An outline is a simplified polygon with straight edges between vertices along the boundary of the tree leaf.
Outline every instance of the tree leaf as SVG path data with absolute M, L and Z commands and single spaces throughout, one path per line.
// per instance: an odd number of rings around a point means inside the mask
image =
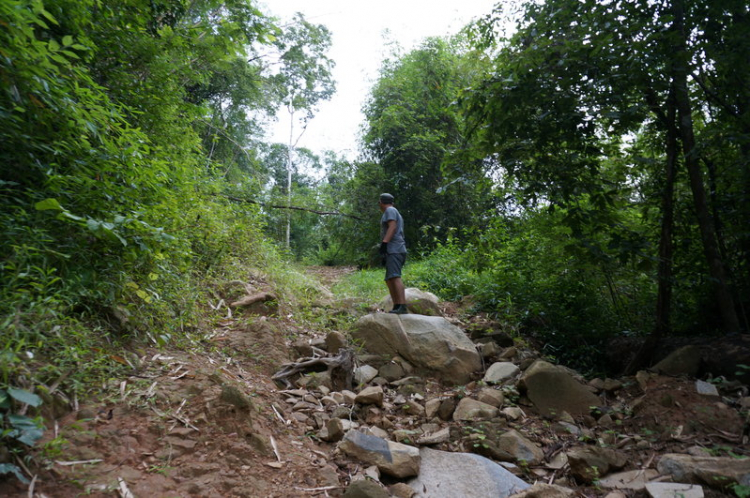
M 21 473 L 21 469 L 14 464 L 6 463 L 0 463 L 0 474 L 13 473 L 21 482 L 25 484 L 29 484 L 28 479 Z
M 43 436 L 44 430 L 32 419 L 26 416 L 10 414 L 8 418 L 9 423 L 13 426 L 14 430 L 11 434 L 12 437 L 29 446 L 32 446 Z
M 9 387 L 7 391 L 9 395 L 18 401 L 36 407 L 42 404 L 42 399 L 37 395 L 25 390 Z
M 57 200 L 52 198 L 48 198 L 35 204 L 35 209 L 40 211 L 45 210 L 49 210 L 64 211 L 64 209 Z

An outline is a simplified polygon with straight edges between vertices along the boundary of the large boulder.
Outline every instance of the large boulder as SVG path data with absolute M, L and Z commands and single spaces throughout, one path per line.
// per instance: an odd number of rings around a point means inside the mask
M 442 316 L 439 306 L 439 299 L 435 294 L 415 288 L 406 288 L 405 293 L 407 308 L 410 313 L 433 316 Z M 393 306 L 391 297 L 387 295 L 380 303 L 380 309 L 390 310 Z
M 588 446 L 575 449 L 567 453 L 567 457 L 570 467 L 572 475 L 583 482 L 592 482 L 608 474 L 613 470 L 621 469 L 627 462 L 627 457 L 623 454 L 609 448 L 605 448 L 597 446 Z
M 742 459 L 724 457 L 694 456 L 683 454 L 663 454 L 658 462 L 657 469 L 662 475 L 671 475 L 676 482 L 703 483 L 716 488 L 722 488 L 735 484 L 750 486 L 750 458 Z
M 601 403 L 598 397 L 591 392 L 586 386 L 579 382 L 563 368 L 551 364 L 542 360 L 537 360 L 526 370 L 520 380 L 519 385 L 520 390 L 524 392 L 540 413 L 545 416 L 560 416 L 564 411 L 574 416 L 588 414 L 593 406 L 597 406 Z
M 701 353 L 699 348 L 694 345 L 688 345 L 674 351 L 655 365 L 654 364 L 653 370 L 659 373 L 676 376 L 681 375 L 694 376 L 698 373 L 701 363 Z
M 447 452 L 423 448 L 420 450 L 421 462 L 419 475 L 408 483 L 415 492 L 414 497 L 445 498 L 485 498 L 489 497 L 504 498 L 530 487 L 527 483 L 517 477 L 500 465 L 491 460 L 475 454 Z
M 467 383 L 471 378 L 471 374 L 481 369 L 481 359 L 474 345 L 461 329 L 450 323 L 445 318 L 411 314 L 399 315 L 383 313 L 365 315 L 355 325 L 351 334 L 354 339 L 361 342 L 366 351 L 377 354 L 403 357 L 417 368 L 448 382 L 459 384 Z

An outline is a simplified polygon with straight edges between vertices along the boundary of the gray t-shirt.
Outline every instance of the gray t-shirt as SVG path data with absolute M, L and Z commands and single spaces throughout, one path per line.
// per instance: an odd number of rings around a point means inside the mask
M 403 218 L 395 207 L 389 206 L 383 213 L 381 219 L 381 241 L 382 241 L 387 231 L 389 220 L 395 220 L 397 224 L 397 228 L 392 238 L 389 242 L 387 248 L 389 254 L 396 253 L 407 253 L 403 229 Z

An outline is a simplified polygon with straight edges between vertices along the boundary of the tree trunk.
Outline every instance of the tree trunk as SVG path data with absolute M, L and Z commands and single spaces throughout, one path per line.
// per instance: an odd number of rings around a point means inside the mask
M 675 63 L 672 68 L 675 86 L 675 95 L 678 113 L 679 133 L 683 148 L 684 161 L 688 172 L 692 194 L 705 255 L 714 285 L 714 292 L 726 333 L 738 332 L 740 328 L 733 298 L 728 285 L 723 262 L 719 252 L 704 185 L 696 150 L 692 116 L 692 111 L 688 89 L 688 56 L 686 43 L 687 35 L 684 25 L 684 11 L 683 0 L 674 0 L 672 5 L 674 18 L 674 24 L 678 42 L 674 55 Z
M 290 129 L 289 142 L 287 152 L 287 207 L 292 207 L 292 157 L 293 149 L 294 111 L 291 107 L 289 111 L 290 115 Z M 291 220 L 291 209 L 287 214 L 286 236 L 285 239 L 286 249 L 290 250 Z
M 654 98 L 652 104 L 666 130 L 666 148 L 665 183 L 662 191 L 661 212 L 661 229 L 659 247 L 659 259 L 657 279 L 658 283 L 657 298 L 654 328 L 625 368 L 625 375 L 631 375 L 648 364 L 659 341 L 662 336 L 669 334 L 671 325 L 672 273 L 674 208 L 673 204 L 675 178 L 677 166 L 677 156 L 678 150 L 676 120 L 676 108 L 674 98 L 674 88 L 671 88 L 667 102 L 667 114 L 660 112 Z

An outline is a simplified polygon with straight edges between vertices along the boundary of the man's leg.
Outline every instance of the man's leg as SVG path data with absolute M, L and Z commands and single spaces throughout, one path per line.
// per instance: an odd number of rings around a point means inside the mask
M 392 279 L 392 286 L 393 284 L 395 298 L 394 299 L 394 303 L 402 304 L 406 304 L 405 292 L 405 288 L 402 279 L 399 277 L 395 277 L 397 278 Z
M 399 303 L 399 296 L 396 281 L 401 280 L 398 276 L 385 281 L 388 288 L 391 299 L 394 307 Z
M 406 306 L 405 290 L 401 276 L 401 270 L 405 260 L 405 254 L 388 254 L 386 261 L 386 282 L 393 305 L 393 309 L 390 313 L 398 313 L 400 314 L 407 313 Z

